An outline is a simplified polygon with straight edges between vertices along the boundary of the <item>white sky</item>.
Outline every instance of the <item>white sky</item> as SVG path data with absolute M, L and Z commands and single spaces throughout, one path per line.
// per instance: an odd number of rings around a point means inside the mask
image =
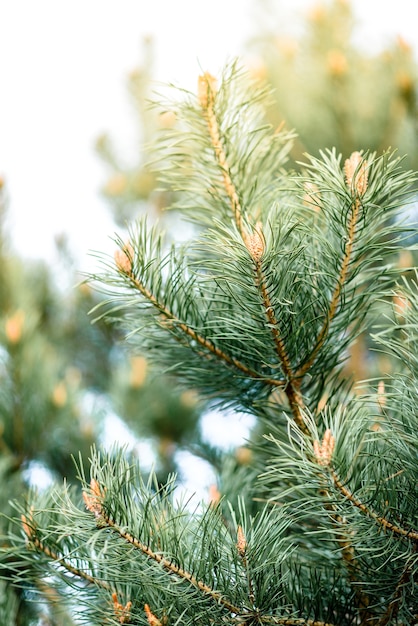
M 153 35 L 156 54 L 156 78 L 164 82 L 176 82 L 193 90 L 200 66 L 216 73 L 227 59 L 239 55 L 247 38 L 255 33 L 256 0 L 73 0 L 3 0 L 1 8 L 0 65 L 0 174 L 6 181 L 10 200 L 8 224 L 16 248 L 26 256 L 52 258 L 54 233 L 68 232 L 82 270 L 92 263 L 86 254 L 89 249 L 107 249 L 114 227 L 105 204 L 97 192 L 105 179 L 105 168 L 94 152 L 94 142 L 100 133 L 109 132 L 116 144 L 127 145 L 135 128 L 126 82 L 127 74 L 140 63 L 142 39 L 145 35 Z M 363 45 L 373 48 L 400 33 L 417 50 L 418 0 L 353 0 L 361 25 L 357 36 Z M 271 0 L 273 4 L 292 12 L 312 6 L 313 0 Z

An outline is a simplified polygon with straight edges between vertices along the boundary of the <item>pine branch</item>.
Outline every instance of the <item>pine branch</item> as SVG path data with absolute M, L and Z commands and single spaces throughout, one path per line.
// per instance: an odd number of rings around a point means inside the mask
M 180 124 L 162 155 L 181 210 L 200 226 L 199 235 L 188 247 L 173 245 L 168 253 L 162 238 L 142 222 L 130 232 L 128 244 L 117 239 L 118 250 L 105 275 L 98 277 L 112 295 L 102 308 L 125 322 L 133 346 L 218 405 L 243 407 L 259 418 L 267 440 L 260 443 L 257 426 L 251 468 L 221 465 L 220 490 L 230 495 L 230 510 L 222 502 L 191 513 L 172 500 L 174 481 L 160 486 L 152 474 L 146 486 L 135 464 L 118 451 L 104 456 L 92 451 L 90 482 L 79 468 L 86 511 L 56 489 L 38 497 L 36 525 L 30 507 L 18 523 L 19 535 L 12 538 L 14 584 L 28 581 L 48 560 L 48 583 L 58 590 L 73 582 L 78 594 L 94 585 L 94 598 L 82 598 L 94 619 L 105 611 L 92 600 L 111 599 L 113 621 L 165 626 L 165 619 L 186 624 L 280 624 L 287 626 L 347 626 L 354 623 L 381 626 L 408 620 L 418 538 L 413 516 L 416 478 L 417 324 L 415 299 L 405 324 L 395 323 L 391 337 L 381 335 L 381 343 L 400 356 L 387 398 L 390 409 L 371 396 L 353 401 L 341 373 L 341 364 L 358 333 L 365 329 L 372 304 L 391 295 L 395 273 L 388 264 L 401 241 L 401 226 L 392 222 L 404 200 L 411 175 L 399 172 L 399 162 L 388 155 L 378 159 L 354 153 L 341 169 L 341 159 L 333 151 L 308 165 L 312 204 L 299 197 L 303 179 L 280 174 L 288 137 L 278 138 L 264 123 L 260 106 L 267 92 L 243 81 L 235 66 L 226 72 L 219 90 L 213 77 L 206 73 L 200 78 L 198 96 L 180 105 Z M 244 506 L 249 493 L 265 496 L 266 507 Z M 252 479 L 268 462 L 261 494 Z M 118 593 L 130 598 L 124 605 Z
M 325 486 L 319 491 L 325 498 L 324 509 L 330 512 L 331 519 L 336 531 L 336 540 L 341 551 L 341 556 L 347 569 L 350 582 L 353 587 L 362 624 L 368 623 L 373 617 L 369 610 L 370 600 L 367 594 L 365 594 L 357 578 L 357 574 L 359 570 L 355 552 L 352 542 L 352 533 L 348 527 L 346 519 L 338 514 L 338 510 L 336 504 L 332 503 L 331 495 L 328 488 Z M 330 468 L 335 446 L 335 438 L 330 429 L 327 429 L 321 443 L 315 439 L 313 442 L 313 460 L 321 467 Z
M 67 561 L 65 557 L 58 554 L 49 547 L 36 536 L 36 525 L 32 519 L 22 515 L 22 526 L 25 534 L 28 540 L 28 548 L 37 550 L 42 553 L 54 562 L 57 563 L 70 573 L 87 582 L 103 588 L 109 590 L 110 586 L 104 581 L 99 580 L 82 570 L 72 565 Z
M 205 119 L 206 119 L 210 138 L 217 161 L 222 173 L 226 193 L 229 198 L 234 219 L 238 229 L 242 236 L 244 236 L 244 232 L 242 220 L 242 210 L 236 188 L 231 178 L 231 174 L 226 155 L 221 139 L 219 126 L 214 107 L 216 95 L 216 79 L 206 72 L 204 75 L 199 77 L 198 91 L 198 95 Z
M 412 528 L 408 530 L 401 527 L 401 526 L 394 524 L 382 516 L 380 516 L 368 508 L 367 506 L 354 496 L 338 477 L 335 471 L 331 470 L 331 475 L 335 486 L 346 499 L 354 506 L 363 512 L 368 517 L 373 520 L 386 531 L 389 531 L 403 538 L 410 539 L 416 544 L 418 541 L 418 531 Z
M 206 357 L 209 357 L 208 352 L 222 362 L 234 367 L 247 376 L 260 381 L 269 386 L 276 387 L 285 387 L 286 382 L 279 380 L 264 376 L 248 367 L 238 359 L 228 354 L 188 325 L 184 322 L 179 320 L 167 306 L 158 300 L 156 296 L 134 275 L 133 257 L 134 253 L 133 248 L 124 246 L 117 252 L 116 263 L 120 272 L 128 278 L 130 285 L 134 287 L 160 314 L 164 321 L 162 326 L 169 330 L 172 328 L 179 329 L 190 339 L 194 341 L 206 351 Z
M 199 77 L 199 99 L 208 128 L 209 134 L 217 162 L 222 172 L 226 194 L 229 198 L 232 211 L 236 226 L 255 264 L 256 284 L 260 290 L 262 296 L 263 306 L 269 323 L 277 353 L 281 364 L 285 379 L 284 390 L 288 398 L 290 408 L 296 422 L 303 432 L 307 433 L 307 428 L 303 420 L 301 409 L 304 405 L 300 394 L 295 383 L 291 365 L 283 339 L 280 334 L 278 325 L 273 306 L 268 293 L 262 271 L 261 260 L 264 248 L 261 221 L 253 233 L 249 233 L 243 223 L 241 206 L 237 189 L 233 181 L 226 154 L 222 143 L 218 120 L 214 108 L 216 97 L 216 79 L 207 73 Z
M 83 492 L 84 501 L 88 510 L 93 513 L 100 528 L 107 527 L 113 531 L 124 540 L 138 550 L 149 559 L 161 565 L 164 570 L 181 580 L 186 582 L 223 607 L 235 617 L 231 618 L 238 623 L 247 623 L 255 618 L 259 623 L 272 624 L 280 624 L 290 626 L 334 626 L 331 624 L 316 620 L 296 618 L 282 618 L 263 614 L 257 609 L 243 609 L 233 604 L 222 594 L 214 590 L 201 580 L 199 580 L 192 574 L 165 557 L 161 552 L 156 552 L 126 530 L 120 527 L 106 512 L 102 504 L 105 493 L 104 489 L 93 478 L 90 485 L 90 493 Z M 249 573 L 246 549 L 246 541 L 240 526 L 238 532 L 237 550 L 241 558 L 248 578 Z M 253 584 L 250 578 L 248 579 L 250 604 L 254 605 L 255 599 Z
M 339 274 L 336 285 L 333 292 L 329 306 L 328 313 L 320 330 L 318 336 L 315 346 L 309 358 L 299 370 L 296 375 L 301 378 L 309 371 L 317 357 L 327 337 L 330 326 L 337 311 L 344 286 L 346 282 L 352 257 L 355 240 L 355 236 L 360 214 L 361 206 L 361 198 L 364 194 L 367 188 L 367 163 L 363 161 L 360 153 L 354 152 L 349 159 L 346 160 L 345 165 L 346 182 L 353 195 L 353 201 L 347 226 L 347 236 Z
M 300 381 L 296 381 L 283 339 L 280 334 L 278 327 L 278 322 L 276 318 L 273 306 L 271 302 L 262 271 L 261 259 L 256 254 L 254 258 L 256 273 L 256 282 L 260 289 L 265 312 L 274 341 L 276 349 L 283 371 L 286 380 L 286 384 L 284 390 L 288 399 L 290 408 L 294 418 L 295 422 L 304 434 L 310 434 L 303 417 L 304 404 L 299 389 L 300 385 Z
M 93 478 L 90 485 L 91 493 L 83 492 L 84 501 L 87 509 L 94 514 L 101 528 L 105 525 L 111 529 L 127 542 L 132 545 L 148 558 L 159 564 L 168 572 L 175 575 L 180 579 L 187 582 L 200 591 L 209 596 L 228 610 L 233 613 L 239 613 L 240 609 L 236 607 L 220 594 L 215 591 L 203 582 L 197 579 L 190 573 L 163 556 L 160 552 L 156 552 L 131 534 L 117 525 L 107 514 L 102 505 L 102 501 L 105 491 Z

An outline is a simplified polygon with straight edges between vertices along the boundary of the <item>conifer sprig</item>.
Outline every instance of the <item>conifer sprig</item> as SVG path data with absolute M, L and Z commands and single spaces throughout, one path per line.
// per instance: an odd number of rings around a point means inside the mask
M 416 483 L 418 301 L 416 282 L 397 283 L 393 257 L 406 234 L 398 219 L 414 176 L 403 171 L 396 156 L 354 153 L 344 163 L 334 150 L 309 159 L 303 175 L 285 175 L 282 166 L 289 149 L 289 133 L 275 131 L 263 122 L 263 106 L 269 94 L 232 64 L 218 83 L 208 72 L 200 78 L 197 95 L 187 94 L 177 108 L 178 125 L 159 141 L 160 174 L 177 198 L 173 206 L 197 226 L 196 234 L 188 244 L 167 246 L 159 230 L 142 220 L 130 228 L 127 239 L 116 237 L 115 258 L 103 259 L 104 272 L 91 277 L 109 296 L 98 313 L 121 321 L 132 347 L 178 377 L 181 384 L 197 389 L 210 405 L 243 408 L 258 417 L 252 464 L 237 471 L 223 467 L 224 486 L 234 497 L 191 510 L 175 501 L 174 479 L 161 487 L 152 475 L 146 484 L 137 464 L 120 451 L 103 455 L 93 450 L 89 480 L 80 464 L 83 499 L 55 488 L 43 496 L 32 496 L 11 542 L 30 565 L 43 568 L 60 591 L 64 582 L 92 595 L 85 614 L 93 620 L 99 615 L 111 623 L 168 624 L 281 624 L 291 626 L 407 626 L 418 614 L 413 594 L 417 560 Z M 380 348 L 397 356 L 392 375 L 371 383 L 378 391 L 355 395 L 341 370 L 348 351 L 381 305 L 385 307 L 402 286 L 403 305 L 374 337 Z M 17 585 L 30 577 L 8 562 Z M 252 481 L 259 467 L 260 476 L 247 493 L 237 479 Z M 112 609 L 110 619 L 100 603 Z

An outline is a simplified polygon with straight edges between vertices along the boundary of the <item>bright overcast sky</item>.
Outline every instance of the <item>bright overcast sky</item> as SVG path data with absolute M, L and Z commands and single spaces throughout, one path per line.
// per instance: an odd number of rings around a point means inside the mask
M 126 86 L 126 77 L 141 61 L 141 40 L 149 34 L 154 38 L 156 57 L 156 79 L 165 82 L 174 82 L 193 89 L 200 66 L 216 73 L 226 60 L 241 53 L 245 41 L 255 33 L 257 0 L 96 0 L 10 0 L 2 3 L 1 15 L 0 62 L 1 91 L 0 106 L 0 174 L 6 181 L 10 199 L 8 226 L 18 251 L 31 257 L 52 255 L 54 234 L 68 232 L 82 269 L 88 264 L 87 250 L 107 247 L 114 228 L 105 205 L 98 192 L 105 178 L 105 168 L 93 151 L 95 139 L 103 132 L 109 132 L 117 144 L 128 145 L 130 136 L 135 127 Z M 418 0 L 353 0 L 360 23 L 358 39 L 371 49 L 400 34 L 417 50 Z M 310 7 L 315 0 L 270 0 L 290 13 Z

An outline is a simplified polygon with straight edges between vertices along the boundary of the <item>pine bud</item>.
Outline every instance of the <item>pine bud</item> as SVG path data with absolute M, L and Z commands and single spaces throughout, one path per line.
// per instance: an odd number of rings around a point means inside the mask
M 128 180 L 125 174 L 118 172 L 120 173 L 116 173 L 109 179 L 104 188 L 104 192 L 107 196 L 114 197 L 121 196 L 126 192 L 128 185 Z
M 351 154 L 350 158 L 345 161 L 344 170 L 347 185 L 356 195 L 361 196 L 366 192 L 368 180 L 367 162 L 362 160 L 360 152 L 356 151 Z
M 235 458 L 239 465 L 246 465 L 250 464 L 253 458 L 253 454 L 252 452 L 248 447 L 244 446 L 240 446 L 236 449 L 235 454 Z
M 162 622 L 152 613 L 148 604 L 145 604 L 144 607 L 148 622 L 150 626 L 162 626 Z
M 247 248 L 252 258 L 257 262 L 261 259 L 265 249 L 265 242 L 262 230 L 262 224 L 259 220 L 256 225 L 254 231 L 246 234 L 244 241 Z
M 321 197 L 320 192 L 316 184 L 310 181 L 307 181 L 304 186 L 304 191 L 305 191 L 303 199 L 303 204 L 308 207 L 313 209 L 314 211 L 319 212 L 320 210 L 320 203 Z
M 207 109 L 208 107 L 213 105 L 217 91 L 217 83 L 216 79 L 210 73 L 206 72 L 198 77 L 198 98 L 202 108 Z
M 129 382 L 131 387 L 135 389 L 141 388 L 144 384 L 146 379 L 147 373 L 147 359 L 143 356 L 135 356 L 130 359 L 130 366 L 131 366 Z
M 324 466 L 324 467 L 329 466 L 331 461 L 333 452 L 335 447 L 335 439 L 332 434 L 330 429 L 327 429 L 324 434 L 324 436 L 321 445 L 318 440 L 313 441 L 314 454 L 319 465 Z
M 411 307 L 411 302 L 407 296 L 401 293 L 393 295 L 393 301 L 394 309 L 397 320 L 402 324 L 405 320 L 408 312 Z
M 238 525 L 237 530 L 237 544 L 236 544 L 238 552 L 241 557 L 244 557 L 246 552 L 247 544 L 246 538 L 243 529 L 241 525 Z
M 129 622 L 130 618 L 130 613 L 132 605 L 132 601 L 127 601 L 126 605 L 123 605 L 119 602 L 118 597 L 116 592 L 113 592 L 112 595 L 113 607 L 115 616 L 118 620 L 121 625 Z
M 344 54 L 339 50 L 329 50 L 327 57 L 327 67 L 330 74 L 335 77 L 341 76 L 345 74 L 348 70 L 348 62 Z
M 119 249 L 115 250 L 114 256 L 115 262 L 118 269 L 120 271 L 127 274 L 131 274 L 134 255 L 134 251 L 132 245 L 128 242 Z
M 82 493 L 83 500 L 87 509 L 94 514 L 96 518 L 100 517 L 102 513 L 102 502 L 104 495 L 104 490 L 102 490 L 98 482 L 92 477 L 90 484 L 91 494 L 84 491 Z
M 399 254 L 399 256 L 397 266 L 398 268 L 407 270 L 408 269 L 412 268 L 414 266 L 414 262 L 412 254 L 409 250 L 401 250 Z
M 172 129 L 176 122 L 176 116 L 175 112 L 168 110 L 161 113 L 158 119 L 158 123 L 161 128 L 166 129 Z

